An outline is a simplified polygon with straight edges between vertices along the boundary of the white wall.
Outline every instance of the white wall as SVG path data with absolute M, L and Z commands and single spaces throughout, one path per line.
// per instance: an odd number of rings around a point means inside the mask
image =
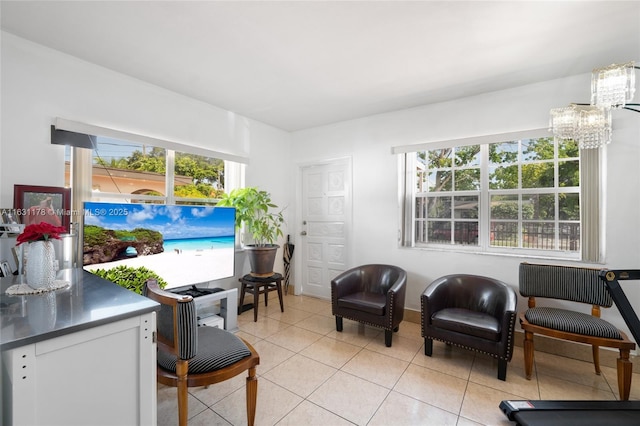
M 50 127 L 56 117 L 205 148 L 249 158 L 249 164 L 246 185 L 257 185 L 273 194 L 274 202 L 288 206 L 290 178 L 286 174 L 289 161 L 290 134 L 286 132 L 205 103 L 183 96 L 44 47 L 3 32 L 1 42 L 1 74 L 0 207 L 13 207 L 13 184 L 64 186 L 64 146 L 50 145 Z M 0 256 L 7 257 L 6 249 L 0 248 Z
M 343 156 L 351 156 L 353 161 L 353 214 L 354 236 L 353 265 L 375 262 L 396 264 L 407 270 L 410 279 L 405 307 L 420 311 L 420 295 L 429 283 L 440 276 L 453 273 L 472 273 L 498 278 L 517 288 L 518 264 L 522 261 L 537 261 L 533 259 L 482 254 L 458 253 L 433 250 L 398 248 L 399 220 L 397 158 L 391 154 L 391 147 L 396 146 L 518 131 L 548 127 L 549 108 L 565 106 L 571 102 L 590 102 L 590 76 L 583 75 L 432 105 L 344 122 L 294 133 L 291 154 L 293 168 L 300 164 Z M 606 263 L 595 267 L 640 268 L 640 115 L 627 111 L 615 111 L 613 143 L 608 147 L 608 180 L 606 188 L 609 202 L 607 208 Z M 637 282 L 630 282 L 624 288 L 636 310 L 640 312 L 640 287 Z M 604 317 L 625 330 L 626 326 L 615 307 L 603 313 Z M 519 310 L 526 309 L 526 301 L 520 298 Z
M 297 235 L 295 212 L 295 179 L 298 164 L 348 156 L 353 160 L 354 265 L 369 262 L 387 262 L 402 266 L 410 273 L 406 308 L 419 310 L 419 296 L 429 282 L 442 275 L 459 272 L 489 275 L 504 280 L 517 288 L 517 266 L 524 258 L 405 249 L 397 246 L 398 217 L 397 160 L 390 150 L 393 146 L 547 127 L 549 109 L 573 102 L 589 102 L 589 76 L 584 76 L 552 81 L 505 91 L 340 123 L 290 134 L 221 109 L 159 88 L 26 41 L 2 32 L 1 60 L 0 207 L 13 206 L 13 184 L 63 186 L 63 147 L 50 145 L 49 127 L 57 117 L 194 145 L 249 157 L 246 185 L 257 185 L 271 192 L 276 203 L 284 207 L 289 229 L 284 232 Z M 614 141 L 608 149 L 606 262 L 603 267 L 640 268 L 640 116 L 629 111 L 615 111 Z M 623 287 L 636 310 L 640 312 L 640 285 L 632 283 Z M 620 327 L 627 328 L 613 307 L 602 315 Z M 521 299 L 520 309 L 527 305 Z

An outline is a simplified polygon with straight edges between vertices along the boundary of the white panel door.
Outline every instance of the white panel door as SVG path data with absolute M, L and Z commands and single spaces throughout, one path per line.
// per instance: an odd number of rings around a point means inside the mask
M 351 226 L 351 169 L 350 160 L 338 160 L 334 162 L 302 167 L 302 230 L 301 234 L 302 294 L 328 299 L 330 295 L 330 280 L 348 268 L 350 243 L 349 238 Z

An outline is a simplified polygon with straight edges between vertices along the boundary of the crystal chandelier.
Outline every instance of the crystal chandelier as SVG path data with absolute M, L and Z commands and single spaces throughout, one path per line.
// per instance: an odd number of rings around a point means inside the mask
M 625 107 L 626 103 L 632 100 L 635 92 L 635 77 L 634 62 L 630 62 L 625 64 L 615 65 L 611 65 L 606 67 L 594 69 L 592 73 L 592 84 L 591 105 L 599 106 L 607 108 L 620 108 Z
M 591 104 L 573 104 L 563 108 L 555 108 L 551 110 L 550 125 L 550 130 L 557 139 L 577 141 L 581 149 L 598 148 L 611 142 L 611 134 L 612 126 L 611 109 L 620 108 L 640 112 L 640 110 L 628 107 L 631 105 L 639 105 L 629 103 L 633 98 L 635 91 L 635 69 L 638 69 L 632 61 L 624 64 L 616 64 L 593 70 L 591 87 L 592 89 Z
M 572 104 L 569 107 L 557 108 L 551 110 L 550 126 L 555 137 L 564 140 L 572 140 L 577 141 L 581 149 L 597 148 L 611 142 L 611 109 L 588 105 Z

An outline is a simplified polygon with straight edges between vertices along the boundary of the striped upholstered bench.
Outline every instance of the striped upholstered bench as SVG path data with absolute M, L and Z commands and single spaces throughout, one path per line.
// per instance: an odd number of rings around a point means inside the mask
M 524 348 L 525 373 L 527 380 L 531 378 L 533 366 L 534 354 L 533 334 L 537 334 L 591 345 L 596 374 L 600 375 L 599 356 L 599 346 L 617 348 L 620 354 L 617 365 L 620 400 L 628 400 L 630 391 L 632 374 L 632 364 L 629 359 L 630 351 L 635 349 L 635 344 L 621 331 L 608 322 L 600 318 L 600 307 L 612 307 L 613 301 L 604 284 L 598 275 L 599 270 L 588 268 L 521 263 L 519 274 L 519 290 L 521 295 L 528 298 L 528 309 L 520 315 L 520 324 L 525 333 Z M 536 306 L 536 297 L 558 299 L 588 304 L 592 305 L 591 315 L 566 309 Z

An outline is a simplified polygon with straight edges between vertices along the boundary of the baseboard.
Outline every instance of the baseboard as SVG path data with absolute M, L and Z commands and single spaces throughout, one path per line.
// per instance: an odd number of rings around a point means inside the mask
M 403 319 L 410 322 L 414 323 L 421 324 L 421 313 L 418 311 L 406 309 L 404 311 L 404 315 Z
M 546 336 L 534 335 L 535 350 L 565 357 L 584 361 L 588 362 L 592 362 L 592 349 L 590 345 L 552 338 Z M 601 348 L 600 353 L 600 365 L 612 368 L 616 368 L 617 358 L 620 356 L 618 350 L 607 348 Z M 415 323 L 421 324 L 421 316 L 419 311 L 405 309 L 404 316 L 404 320 Z M 640 373 L 640 356 L 631 354 L 629 359 L 633 364 L 633 373 Z M 522 330 L 517 330 L 515 337 L 515 346 L 523 347 L 524 335 Z

